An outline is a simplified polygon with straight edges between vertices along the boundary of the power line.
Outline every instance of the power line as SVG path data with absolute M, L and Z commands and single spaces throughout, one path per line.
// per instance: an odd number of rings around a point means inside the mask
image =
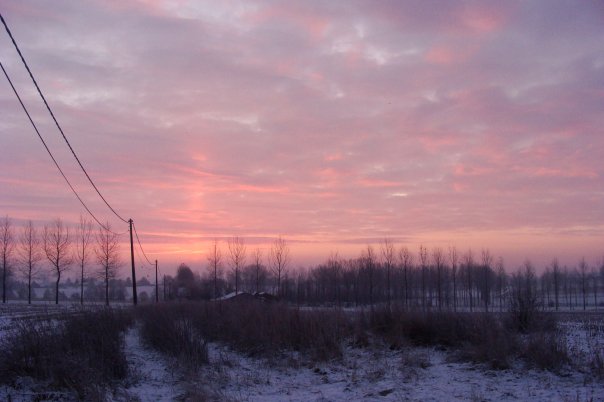
M 134 224 L 133 222 L 133 227 L 135 235 L 141 251 L 143 255 L 147 261 L 150 265 L 153 265 L 147 256 L 143 249 L 137 232 Z
M 125 223 L 129 223 L 132 275 L 133 303 L 137 305 L 136 278 L 135 271 L 134 256 L 132 232 L 134 228 L 140 249 L 150 265 L 153 265 L 146 256 L 136 230 L 133 226 L 133 219 L 126 220 L 120 216 L 117 212 L 108 202 L 101 193 L 79 159 L 67 138 L 42 92 L 14 38 L 4 18 L 0 12 L 0 18 L 11 40 L 38 92 L 54 122 L 75 159 L 88 180 L 100 198 L 116 217 Z M 23 108 L 35 130 L 51 158 L 73 192 L 86 210 L 102 228 L 114 234 L 119 235 L 103 225 L 90 210 L 74 189 L 52 154 L 46 144 L 34 123 L 11 80 L 3 66 L 2 69 Z
M 145 262 L 143 260 L 141 256 L 141 251 L 140 253 L 139 248 L 135 248 L 136 250 L 136 254 L 138 261 L 138 265 L 141 267 L 145 268 L 149 268 Z
M 145 253 L 131 218 L 129 221 L 120 216 L 104 197 L 82 164 L 71 145 L 40 88 L 18 45 L 1 13 L 0 14 L 0 19 L 20 58 L 45 105 L 60 133 L 76 161 L 84 174 L 98 195 L 115 216 L 123 222 L 131 224 L 134 229 L 140 250 L 149 264 L 153 265 Z M 104 225 L 97 219 L 77 193 L 61 169 L 44 141 L 16 90 L 3 66 L 1 67 L 26 114 L 47 151 L 63 177 L 80 202 L 86 210 L 102 228 L 117 235 L 117 234 Z M 136 291 L 134 273 L 134 257 L 132 263 L 133 278 L 134 304 L 136 304 Z M 130 239 L 132 243 L 132 237 Z
M 80 161 L 57 120 L 41 90 L 21 52 L 6 22 L 0 13 L 0 18 L 12 42 L 31 78 L 38 92 L 58 129 L 78 164 L 97 193 L 110 210 L 121 220 L 125 223 L 129 222 L 121 217 L 107 201 L 103 196 L 97 187 Z
M 68 185 L 71 190 L 88 213 L 102 228 L 113 233 L 117 234 L 101 223 L 84 202 L 70 182 L 53 155 L 40 133 L 31 116 L 23 102 L 14 85 L 3 65 L 0 60 L 0 66 L 3 72 L 15 94 L 24 111 L 37 134 L 43 145 L 49 155 L 62 176 Z
M 141 257 L 139 252 L 137 248 L 136 255 L 137 253 L 137 258 L 139 267 L 148 268 L 149 268 L 144 262 Z

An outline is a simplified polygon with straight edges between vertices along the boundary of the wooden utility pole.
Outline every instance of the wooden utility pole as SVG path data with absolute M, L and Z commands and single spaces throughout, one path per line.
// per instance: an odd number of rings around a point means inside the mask
M 134 258 L 133 231 L 133 220 L 129 219 L 130 242 L 131 256 L 132 279 L 133 301 L 133 303 L 136 307 L 137 303 L 137 297 L 136 282 L 135 263 Z
M 155 263 L 155 287 L 156 303 L 160 302 L 159 301 L 158 284 L 158 262 L 156 258 Z

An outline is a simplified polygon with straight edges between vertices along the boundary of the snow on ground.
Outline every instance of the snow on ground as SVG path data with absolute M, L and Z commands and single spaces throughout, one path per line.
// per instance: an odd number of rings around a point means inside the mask
M 558 324 L 565 339 L 572 357 L 577 361 L 586 364 L 592 361 L 595 355 L 599 353 L 604 362 L 604 316 L 588 315 L 580 319 L 568 320 L 562 321 Z
M 121 401 L 123 400 L 134 401 L 138 400 L 142 402 L 151 401 L 170 401 L 177 400 L 182 393 L 180 385 L 181 381 L 178 373 L 175 369 L 174 365 L 169 363 L 166 359 L 157 352 L 143 345 L 139 336 L 138 329 L 136 326 L 127 331 L 125 338 L 125 351 L 130 371 L 130 377 L 126 386 L 114 394 L 114 401 Z
M 157 352 L 142 345 L 138 333 L 138 329 L 135 327 L 128 330 L 125 336 L 125 351 L 130 371 L 129 377 L 125 383 L 114 390 L 107 393 L 107 400 L 115 402 L 148 402 L 166 402 L 180 400 L 183 393 L 181 385 L 182 381 L 175 367 Z M 71 392 L 47 392 L 43 384 L 39 384 L 30 378 L 23 378 L 14 387 L 0 386 L 0 401 L 9 400 L 15 402 L 46 401 L 76 401 L 77 397 Z
M 366 349 L 346 348 L 343 359 L 326 363 L 316 364 L 303 362 L 295 353 L 278 360 L 255 359 L 246 357 L 214 344 L 210 347 L 210 366 L 204 369 L 200 377 L 204 381 L 209 381 L 219 388 L 215 394 L 221 395 L 223 400 L 244 401 L 461 401 L 587 401 L 604 399 L 604 385 L 600 383 L 584 383 L 585 377 L 579 373 L 569 373 L 563 377 L 547 372 L 518 368 L 502 371 L 489 370 L 479 365 L 452 362 L 448 352 L 431 348 L 411 348 L 393 352 L 384 346 Z
M 405 348 L 393 351 L 382 345 L 375 344 L 366 348 L 344 347 L 343 358 L 317 364 L 299 353 L 291 352 L 269 359 L 247 357 L 217 343 L 209 344 L 209 365 L 202 367 L 198 375 L 182 372 L 174 362 L 142 344 L 135 326 L 125 334 L 125 349 L 131 370 L 130 378 L 109 396 L 111 401 L 162 401 L 185 400 L 250 401 L 513 401 L 604 401 L 604 382 L 591 377 L 588 366 L 595 354 L 600 353 L 604 358 L 604 319 L 600 314 L 586 317 L 577 317 L 559 322 L 561 333 L 565 338 L 577 367 L 563 371 L 561 375 L 523 368 L 520 362 L 511 370 L 491 370 L 482 365 L 456 362 L 451 353 L 441 348 Z M 0 328 L 8 329 L 12 321 L 43 313 L 56 313 L 55 308 L 21 306 L 10 311 L 0 311 Z M 40 384 L 34 384 L 27 377 L 15 388 L 0 387 L 0 400 L 7 400 L 9 393 L 14 401 L 32 401 Z M 69 394 L 46 394 L 56 400 L 69 400 Z

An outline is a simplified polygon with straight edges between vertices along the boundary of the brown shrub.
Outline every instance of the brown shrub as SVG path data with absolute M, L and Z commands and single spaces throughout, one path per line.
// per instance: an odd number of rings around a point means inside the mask
M 570 362 L 566 345 L 556 332 L 540 332 L 530 334 L 525 341 L 523 350 L 521 356 L 529 366 L 545 370 L 556 371 Z
M 123 380 L 128 375 L 128 367 L 123 348 L 123 333 L 131 324 L 131 317 L 125 312 L 107 309 L 99 311 L 91 311 L 45 319 L 32 319 L 17 322 L 11 331 L 2 339 L 2 348 L 3 352 L 0 356 L 0 381 L 11 384 L 20 377 L 29 377 L 49 383 L 50 390 L 65 389 L 75 391 L 80 399 L 95 399 L 104 387 L 117 380 Z
M 193 319 L 184 305 L 177 304 L 143 306 L 137 310 L 137 315 L 141 323 L 140 334 L 143 342 L 155 349 L 167 355 L 177 358 L 179 362 L 189 368 L 194 369 L 208 362 L 208 352 L 206 342 L 193 324 Z

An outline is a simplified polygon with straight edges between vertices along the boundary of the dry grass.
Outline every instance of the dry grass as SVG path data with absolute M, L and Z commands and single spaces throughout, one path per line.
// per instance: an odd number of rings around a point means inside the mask
M 233 302 L 211 303 L 188 303 L 170 304 L 151 308 L 164 310 L 164 317 L 172 317 L 178 314 L 186 317 L 197 332 L 204 340 L 223 342 L 235 349 L 250 355 L 263 356 L 270 356 L 281 351 L 291 350 L 308 352 L 314 359 L 323 360 L 341 356 L 341 341 L 350 335 L 352 329 L 345 316 L 338 312 L 302 311 L 279 304 L 267 304 L 260 302 L 250 301 L 243 303 Z
M 206 342 L 201 335 L 195 328 L 191 314 L 177 305 L 164 305 L 160 306 L 145 306 L 137 309 L 137 316 L 141 324 L 140 333 L 143 342 L 155 349 L 167 355 L 177 358 L 179 362 L 188 368 L 194 369 L 208 362 L 208 354 Z
M 391 349 L 401 349 L 407 345 L 440 347 L 451 350 L 460 360 L 484 363 L 495 369 L 509 368 L 515 360 L 522 359 L 530 367 L 552 370 L 557 370 L 569 361 L 565 346 L 559 339 L 551 319 L 541 321 L 531 318 L 531 333 L 521 333 L 519 324 L 514 322 L 514 315 L 441 312 L 412 312 L 394 309 L 376 309 L 369 313 L 347 314 L 335 309 L 305 311 L 282 304 L 269 304 L 255 301 L 239 302 L 182 303 L 168 304 L 141 309 L 143 321 L 143 337 L 153 346 L 172 355 L 201 356 L 200 363 L 206 360 L 202 345 L 207 341 L 218 341 L 249 355 L 270 357 L 285 351 L 304 352 L 311 360 L 320 361 L 341 357 L 343 344 L 348 343 L 358 347 L 367 347 L 375 337 L 387 343 Z
M 123 349 L 124 345 L 123 334 L 132 321 L 127 313 L 107 309 L 102 311 L 87 312 L 66 316 L 60 319 L 35 319 L 17 322 L 14 327 L 2 340 L 2 348 L 3 352 L 0 356 L 0 381 L 12 385 L 21 377 L 30 377 L 48 386 L 48 390 L 69 390 L 75 392 L 80 399 L 97 400 L 103 398 L 105 388 L 117 381 L 125 379 L 128 373 L 128 367 Z

